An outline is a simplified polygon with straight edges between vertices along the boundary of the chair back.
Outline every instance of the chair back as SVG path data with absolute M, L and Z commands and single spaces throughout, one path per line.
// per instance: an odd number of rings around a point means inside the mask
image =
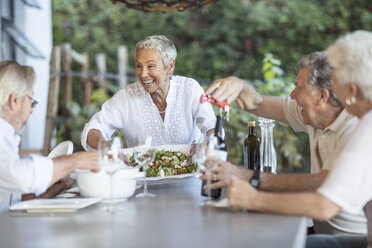
M 48 158 L 54 158 L 65 155 L 69 155 L 73 153 L 73 145 L 72 141 L 64 141 L 59 144 L 49 153 Z

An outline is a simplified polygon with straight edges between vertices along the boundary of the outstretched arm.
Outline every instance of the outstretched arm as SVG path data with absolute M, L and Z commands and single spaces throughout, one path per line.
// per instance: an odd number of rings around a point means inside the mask
M 91 151 L 89 152 L 78 152 L 71 155 L 61 156 L 53 159 L 54 164 L 53 177 L 50 185 L 52 185 L 63 178 L 76 169 L 88 169 L 94 171 L 99 171 L 98 159 L 98 155 L 97 151 Z
M 328 170 L 323 170 L 318 173 L 314 174 L 281 174 L 261 173 L 260 176 L 261 181 L 260 186 L 260 190 L 264 191 L 279 192 L 300 192 L 305 191 L 310 192 L 314 191 L 323 183 L 329 172 Z M 254 171 L 245 168 L 241 166 L 236 165 L 232 164 L 232 163 L 210 158 L 212 159 L 208 159 L 206 163 L 207 167 L 211 169 L 211 173 L 218 179 L 218 182 L 212 183 L 211 186 L 212 189 L 223 187 L 227 187 L 230 183 L 230 177 L 234 176 L 240 179 L 248 182 L 253 176 Z M 206 176 L 202 176 L 201 179 L 206 180 Z
M 269 96 L 264 96 L 258 93 L 254 87 L 250 84 L 234 76 L 216 80 L 210 85 L 206 91 L 207 94 L 211 94 L 218 102 L 224 101 L 231 102 L 235 100 L 239 108 L 245 111 L 250 112 L 254 114 L 259 116 L 276 120 L 281 122 L 288 123 L 284 113 L 282 104 L 283 98 L 279 97 Z

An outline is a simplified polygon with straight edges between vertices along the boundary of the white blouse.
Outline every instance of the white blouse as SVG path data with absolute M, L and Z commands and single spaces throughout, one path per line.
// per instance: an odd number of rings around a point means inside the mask
M 128 147 L 144 144 L 146 137 L 152 136 L 152 145 L 179 144 L 190 144 L 194 142 L 200 143 L 207 131 L 214 128 L 216 120 L 213 109 L 209 103 L 200 104 L 200 97 L 204 92 L 202 88 L 195 79 L 179 76 L 173 76 L 170 82 L 168 94 L 166 99 L 167 105 L 164 121 L 161 117 L 156 106 L 153 102 L 150 94 L 145 91 L 140 82 L 138 82 L 128 85 L 123 89 L 119 91 L 110 99 L 104 103 L 100 112 L 96 113 L 86 125 L 82 133 L 81 141 L 84 149 L 89 150 L 91 149 L 87 142 L 87 135 L 91 129 L 98 129 L 102 134 L 108 141 L 116 129 L 120 129 L 125 137 Z

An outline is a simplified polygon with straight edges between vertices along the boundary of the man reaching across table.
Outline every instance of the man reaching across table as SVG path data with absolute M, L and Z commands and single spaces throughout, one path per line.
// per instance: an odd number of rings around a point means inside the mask
M 80 152 L 67 156 L 63 156 L 52 159 L 37 155 L 32 155 L 25 158 L 21 158 L 18 153 L 20 139 L 19 135 L 22 131 L 29 116 L 32 112 L 32 108 L 36 106 L 37 101 L 33 99 L 33 91 L 35 80 L 35 74 L 33 68 L 28 66 L 21 66 L 16 61 L 0 61 L 0 168 L 0 201 L 8 201 L 11 192 L 34 193 L 39 195 L 45 192 L 49 187 L 63 178 L 76 169 L 90 169 L 95 171 L 99 170 L 98 163 L 98 155 L 95 151 L 89 152 Z
M 273 119 L 290 125 L 294 130 L 308 133 L 310 142 L 311 156 L 311 174 L 285 174 L 277 175 L 266 173 L 261 174 L 260 190 L 281 192 L 296 191 L 314 191 L 323 183 L 329 172 L 333 167 L 335 161 L 341 152 L 349 136 L 356 126 L 357 119 L 344 110 L 334 93 L 332 87 L 332 71 L 324 52 L 316 52 L 302 58 L 298 63 L 296 69 L 298 73 L 295 82 L 295 89 L 289 94 L 292 99 L 272 96 L 261 96 L 252 85 L 236 77 L 230 77 L 217 80 L 205 91 L 219 101 L 226 101 L 231 102 L 235 100 L 239 108 L 262 117 Z M 327 222 L 314 221 L 314 228 L 316 233 L 338 234 L 349 234 L 362 235 L 367 234 L 365 214 L 355 215 L 342 212 Z M 227 186 L 229 175 L 234 175 L 249 182 L 253 175 L 253 171 L 227 163 L 218 162 L 219 166 L 213 169 L 219 182 L 212 184 L 212 188 Z

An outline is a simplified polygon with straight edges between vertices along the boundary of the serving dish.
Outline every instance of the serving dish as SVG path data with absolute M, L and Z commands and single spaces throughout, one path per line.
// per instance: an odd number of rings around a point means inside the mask
M 177 175 L 165 176 L 147 177 L 147 182 L 151 185 L 156 184 L 160 184 L 173 183 L 182 182 L 186 180 L 188 180 L 200 174 L 198 171 L 193 173 L 188 173 Z M 191 145 L 163 145 L 153 147 L 157 150 L 174 151 L 178 151 L 183 153 L 187 155 L 190 151 L 191 147 Z M 136 146 L 138 147 L 126 148 L 128 149 L 123 149 L 123 153 L 128 157 L 132 156 L 134 152 L 134 151 L 142 149 L 144 149 L 143 146 Z M 139 178 L 137 183 L 142 184 L 143 182 L 143 178 Z
M 79 186 L 80 194 L 83 197 L 98 197 L 104 199 L 110 199 L 111 195 L 110 188 L 110 175 L 106 173 L 105 169 L 101 169 L 98 173 L 87 170 L 76 170 L 75 173 L 78 186 Z M 112 178 L 113 182 L 113 190 L 112 194 L 114 199 L 126 199 L 133 195 L 135 191 L 136 187 L 136 180 L 144 177 L 144 172 L 139 172 L 138 168 L 125 168 L 119 170 L 114 174 Z

